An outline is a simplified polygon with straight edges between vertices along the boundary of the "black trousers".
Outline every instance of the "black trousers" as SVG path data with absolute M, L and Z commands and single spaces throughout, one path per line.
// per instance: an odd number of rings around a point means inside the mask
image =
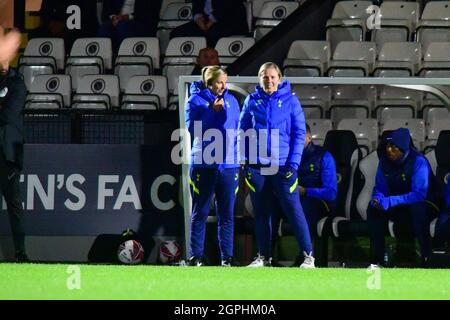
M 429 258 L 431 251 L 431 243 L 429 231 L 429 223 L 436 217 L 438 212 L 428 203 L 424 201 L 415 203 L 408 205 L 402 205 L 388 209 L 387 211 L 380 210 L 374 207 L 370 203 L 367 211 L 367 215 L 373 248 L 374 250 L 373 263 L 382 264 L 385 250 L 385 230 L 387 230 L 388 220 L 394 221 L 394 229 L 402 231 L 406 229 L 412 230 L 419 243 L 422 258 Z
M 13 163 L 6 161 L 2 152 L 0 152 L 0 194 L 2 194 L 5 199 L 13 236 L 13 240 L 16 251 L 25 251 L 24 238 L 24 232 L 22 224 L 23 211 L 19 185 L 20 171 Z

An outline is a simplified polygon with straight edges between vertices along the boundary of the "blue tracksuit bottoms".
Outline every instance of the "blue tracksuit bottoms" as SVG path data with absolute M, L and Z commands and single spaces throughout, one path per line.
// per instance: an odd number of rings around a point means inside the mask
M 234 216 L 234 208 L 236 195 L 238 191 L 239 179 L 239 168 L 229 168 L 223 169 L 190 167 L 190 186 L 192 198 L 192 210 L 190 234 L 190 257 L 202 258 L 204 253 L 204 247 L 206 223 L 210 211 L 210 207 L 214 193 L 216 196 L 216 202 L 215 207 L 218 220 L 218 236 L 221 258 L 225 259 L 233 256 Z
M 300 202 L 307 221 L 311 238 L 317 237 L 317 227 L 319 220 L 331 214 L 328 204 L 323 200 L 316 198 L 303 196 L 305 197 L 300 197 Z M 273 232 L 278 232 L 279 225 L 282 218 L 289 222 L 279 209 L 275 208 L 274 215 L 272 220 L 273 228 Z
M 300 254 L 304 251 L 312 255 L 312 248 L 311 239 L 306 220 L 300 201 L 298 190 L 297 170 L 293 170 L 288 177 L 281 171 L 274 175 L 269 175 L 265 176 L 260 174 L 260 169 L 247 166 L 245 170 L 245 181 L 250 190 L 250 195 L 254 211 L 255 219 L 255 228 L 257 249 L 260 255 L 267 257 L 272 257 L 272 219 L 275 213 L 275 201 L 278 200 L 284 215 L 285 215 L 293 228 L 294 234 L 299 246 Z

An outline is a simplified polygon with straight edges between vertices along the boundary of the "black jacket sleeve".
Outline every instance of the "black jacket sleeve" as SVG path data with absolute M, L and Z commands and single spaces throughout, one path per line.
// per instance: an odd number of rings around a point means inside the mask
M 192 13 L 194 17 L 197 14 L 202 14 L 204 10 L 205 0 L 192 0 Z M 224 2 L 226 2 L 225 0 Z
M 22 168 L 23 160 L 23 111 L 27 93 L 22 77 L 16 76 L 9 79 L 7 85 L 8 89 L 8 93 L 0 109 L 0 147 L 7 161 L 13 162 L 20 168 Z

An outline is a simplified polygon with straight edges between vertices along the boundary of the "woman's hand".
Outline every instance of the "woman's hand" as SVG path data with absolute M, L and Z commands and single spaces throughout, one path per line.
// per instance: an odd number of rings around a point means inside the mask
M 213 105 L 213 109 L 217 112 L 221 111 L 222 110 L 224 105 L 224 101 L 223 97 L 220 97 L 216 98 Z
M 9 32 L 5 35 L 4 30 L 0 25 L 0 68 L 4 70 L 8 69 L 11 61 L 14 59 L 20 46 L 21 36 L 20 32 L 14 30 Z

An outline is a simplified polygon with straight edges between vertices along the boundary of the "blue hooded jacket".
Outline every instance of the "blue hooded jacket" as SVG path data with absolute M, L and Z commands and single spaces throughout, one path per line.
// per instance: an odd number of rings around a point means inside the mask
M 251 164 L 255 162 L 260 165 L 276 165 L 281 167 L 286 165 L 297 172 L 301 159 L 305 138 L 306 130 L 304 113 L 298 99 L 291 91 L 291 85 L 286 79 L 279 84 L 277 91 L 270 95 L 265 92 L 260 86 L 256 86 L 256 91 L 248 96 L 245 101 L 240 117 L 239 124 L 239 129 L 245 131 L 249 129 L 255 129 L 258 148 L 257 159 L 253 159 L 246 142 L 245 151 L 240 150 L 239 155 L 241 159 Z M 279 129 L 279 141 L 272 141 L 271 134 L 275 129 Z M 245 138 L 239 134 L 238 147 L 241 147 L 241 140 Z M 278 155 L 271 154 L 272 144 L 274 150 L 278 151 Z M 261 135 L 260 129 L 268 130 L 266 135 Z M 264 143 L 268 150 L 260 150 Z M 266 141 L 261 141 L 261 139 L 266 139 Z
M 240 111 L 239 104 L 236 98 L 225 89 L 223 96 L 225 102 L 224 107 L 221 111 L 217 112 L 211 107 L 217 97 L 213 94 L 211 90 L 205 87 L 203 81 L 197 81 L 191 84 L 190 91 L 191 95 L 186 104 L 185 109 L 185 120 L 192 139 L 191 162 L 192 166 L 199 167 L 206 167 L 223 169 L 239 167 L 237 156 L 237 130 Z M 217 154 L 218 149 L 214 148 L 216 143 L 215 137 L 209 137 L 204 133 L 209 129 L 215 129 L 219 130 L 223 143 L 222 156 Z M 204 157 L 206 155 L 217 156 L 221 159 L 213 163 L 206 163 Z M 201 123 L 202 132 L 195 132 L 194 128 L 197 121 Z
M 376 182 L 372 198 L 387 199 L 386 206 L 390 207 L 424 201 L 431 202 L 438 211 L 441 203 L 439 196 L 439 189 L 430 166 L 427 159 L 416 150 L 412 144 L 410 136 L 409 130 L 405 128 L 399 128 L 387 136 L 380 144 L 377 151 L 380 160 L 376 176 Z M 398 147 L 405 154 L 402 158 L 395 162 L 388 159 L 386 153 L 386 145 L 389 143 Z
M 335 162 L 331 154 L 322 147 L 316 145 L 312 142 L 304 149 L 300 166 L 298 171 L 299 185 L 304 187 L 306 190 L 306 196 L 315 198 L 326 201 L 330 207 L 334 208 L 337 195 L 337 184 L 336 167 Z

